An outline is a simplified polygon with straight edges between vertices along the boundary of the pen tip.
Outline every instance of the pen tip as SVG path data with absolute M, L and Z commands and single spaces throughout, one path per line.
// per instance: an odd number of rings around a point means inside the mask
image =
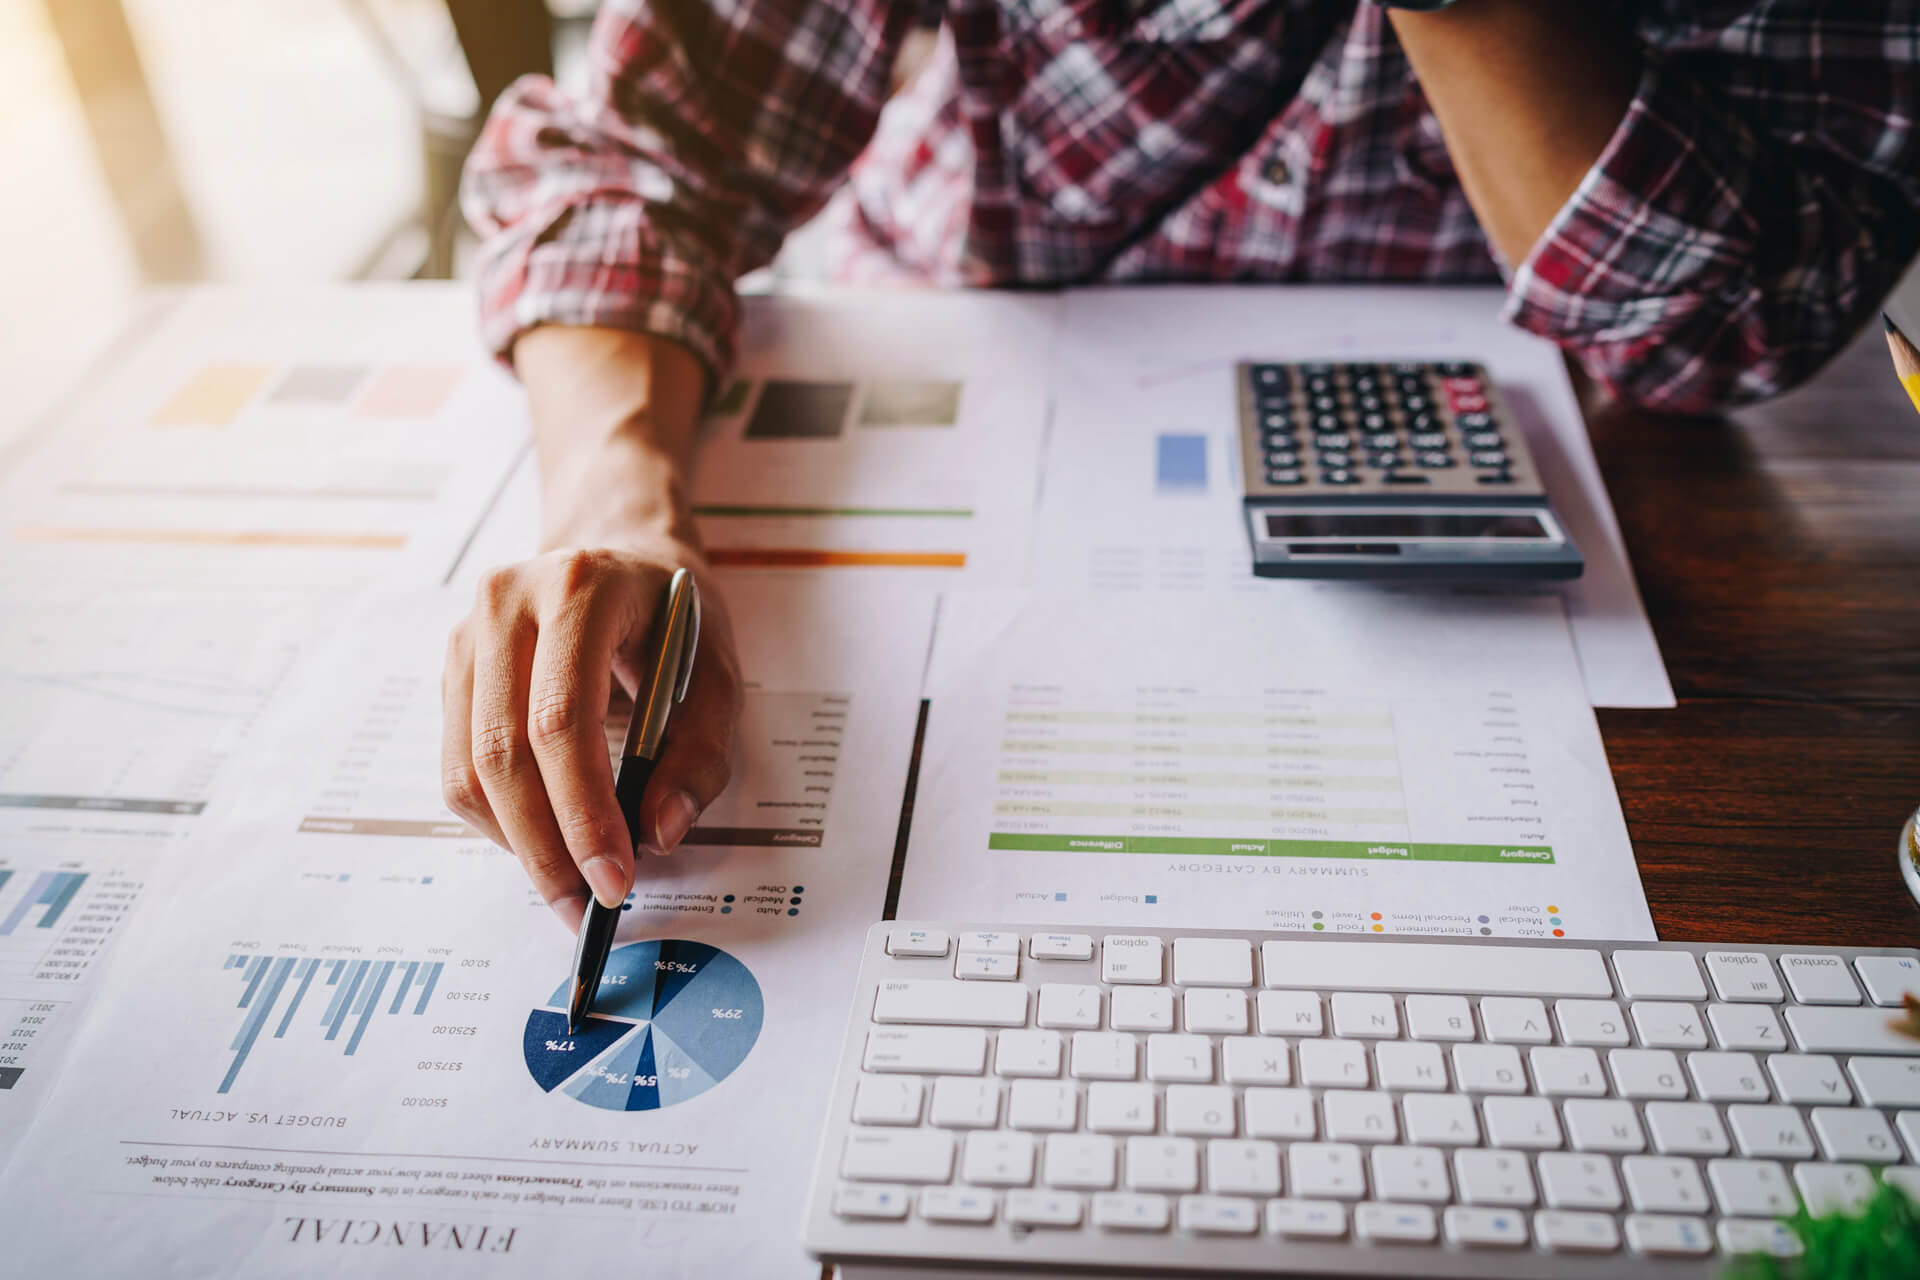
M 1886 332 L 1902 336 L 1898 328 L 1886 312 L 1882 311 L 1881 315 Z

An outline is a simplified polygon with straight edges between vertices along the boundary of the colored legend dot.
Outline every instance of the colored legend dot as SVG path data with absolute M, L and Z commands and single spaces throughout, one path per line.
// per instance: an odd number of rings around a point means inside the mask
M 1313 911 L 1311 914 L 1312 918 L 1318 920 L 1323 918 L 1323 913 L 1319 911 Z
M 1479 930 L 1479 933 L 1483 936 L 1490 936 L 1492 931 L 1489 927 L 1482 926 Z
M 735 895 L 728 894 L 723 896 L 723 902 L 731 904 L 736 900 Z
M 1324 923 L 1316 920 L 1312 925 L 1312 928 L 1317 931 L 1324 930 Z
M 799 896 L 795 896 L 789 898 L 790 905 L 798 906 L 802 900 Z
M 1558 907 L 1550 904 L 1547 909 L 1550 915 L 1555 915 L 1559 913 Z
M 730 906 L 722 906 L 720 910 L 720 914 L 730 914 L 733 908 Z
M 1489 923 L 1489 917 L 1485 915 L 1481 915 L 1477 917 L 1478 923 L 1485 925 Z
M 1370 919 L 1377 922 L 1382 920 L 1382 914 L 1378 912 L 1370 913 Z
M 1560 938 L 1565 936 L 1565 930 L 1557 928 L 1552 931 L 1554 937 Z
M 790 917 L 794 917 L 799 914 L 799 910 L 790 908 L 787 913 Z
M 795 894 L 804 894 L 804 886 L 796 884 L 792 888 L 792 892 Z
M 1550 916 L 1550 925 L 1558 926 L 1563 923 L 1562 919 L 1558 916 Z
M 1379 933 L 1383 932 L 1383 925 L 1379 924 L 1375 924 L 1371 926 L 1373 932 Z

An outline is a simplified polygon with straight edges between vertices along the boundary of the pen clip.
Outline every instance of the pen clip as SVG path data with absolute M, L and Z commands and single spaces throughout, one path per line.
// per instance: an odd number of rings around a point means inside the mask
M 668 582 L 660 610 L 655 616 L 643 655 L 635 707 L 622 755 L 655 760 L 666 730 L 671 707 L 684 698 L 690 680 L 699 628 L 699 596 L 691 573 L 679 568 Z
M 701 601 L 696 582 L 686 570 L 677 570 L 676 575 L 687 574 L 685 585 L 691 596 L 691 607 L 687 629 L 681 650 L 673 697 L 676 703 L 683 701 L 687 692 L 693 670 L 695 653 L 699 642 L 702 614 Z

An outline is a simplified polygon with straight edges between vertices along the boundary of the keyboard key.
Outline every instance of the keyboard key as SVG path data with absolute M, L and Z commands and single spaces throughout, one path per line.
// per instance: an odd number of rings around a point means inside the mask
M 1553 1104 L 1545 1098 L 1529 1097 L 1493 1096 L 1486 1099 L 1484 1106 L 1487 1141 L 1494 1146 L 1540 1150 L 1556 1149 L 1562 1145 L 1561 1127 Z
M 1708 1207 L 1707 1195 L 1694 1160 L 1673 1157 L 1636 1155 L 1623 1158 L 1620 1168 L 1634 1206 L 1639 1211 L 1688 1213 L 1704 1212 Z
M 1920 1059 L 1891 1059 L 1855 1057 L 1848 1063 L 1848 1069 L 1863 1103 L 1870 1106 L 1920 1106 Z
M 1021 986 L 928 980 L 924 981 L 891 981 L 879 983 L 872 1017 L 875 1023 L 1011 1027 L 1025 1026 L 1027 1018 L 1027 991 Z
M 965 981 L 985 980 L 994 981 L 1009 981 L 1019 976 L 1019 953 L 1007 954 L 963 951 L 956 953 L 954 973 L 956 978 Z
M 1398 1016 L 1393 998 L 1389 995 L 1337 992 L 1330 999 L 1335 1035 L 1374 1038 L 1393 1038 L 1399 1035 Z
M 1090 961 L 1093 955 L 1093 939 L 1089 934 L 1037 933 L 1030 938 L 1029 948 L 1030 955 L 1037 960 Z M 1289 464 L 1272 463 L 1270 458 L 1270 465 L 1280 466 Z
M 1784 1217 L 1796 1212 L 1799 1203 L 1785 1172 L 1779 1164 L 1769 1161 L 1745 1159 L 1717 1159 L 1708 1162 L 1708 1179 L 1721 1214 L 1731 1216 Z
M 1335 1201 L 1294 1199 L 1277 1199 L 1269 1202 L 1266 1208 L 1267 1232 L 1292 1238 L 1309 1239 L 1339 1239 L 1347 1234 L 1345 1206 Z
M 1533 1044 L 1551 1044 L 1553 1037 L 1545 1006 L 1537 999 L 1517 997 L 1485 997 L 1480 1002 L 1481 1019 L 1486 1038 L 1497 1043 Z
M 1321 1005 L 1317 995 L 1309 991 L 1286 991 L 1262 990 L 1256 998 L 1259 1031 L 1264 1035 L 1294 1035 L 1313 1038 L 1321 1035 L 1323 1027 Z
M 1418 1040 L 1454 1041 L 1475 1039 L 1476 1034 L 1471 1007 L 1464 997 L 1441 995 L 1411 995 L 1406 998 L 1405 1007 L 1409 1035 Z
M 1782 954 L 1778 961 L 1795 999 L 1805 1004 L 1832 1005 L 1855 1005 L 1861 1003 L 1861 995 L 1843 959 L 1829 954 Z
M 1703 1021 L 1693 1006 L 1674 1002 L 1643 1001 L 1631 1005 L 1631 1016 L 1641 1044 L 1651 1048 L 1706 1048 L 1709 1042 Z
M 1260 1228 L 1260 1208 L 1253 1200 L 1211 1195 L 1191 1195 L 1180 1198 L 1178 1213 L 1180 1228 L 1200 1234 L 1252 1235 Z
M 849 1133 L 844 1151 L 841 1170 L 842 1176 L 857 1181 L 943 1183 L 950 1180 L 953 1165 L 954 1135 L 938 1130 L 884 1130 L 857 1128 Z
M 1126 1193 L 1108 1193 L 1094 1196 L 1092 1200 L 1092 1220 L 1095 1225 L 1106 1230 L 1143 1232 L 1166 1231 L 1171 1220 L 1169 1202 L 1163 1196 Z
M 1786 1038 L 1774 1010 L 1764 1005 L 1716 1005 L 1708 1006 L 1707 1017 L 1715 1039 L 1723 1049 L 1742 1050 L 1778 1051 L 1788 1047 Z
M 1721 1251 L 1730 1254 L 1770 1254 L 1776 1257 L 1796 1257 L 1805 1249 L 1802 1243 L 1783 1223 L 1768 1221 L 1721 1219 L 1716 1229 Z
M 1437 1238 L 1436 1220 L 1432 1209 L 1426 1206 L 1369 1202 L 1356 1205 L 1354 1223 L 1356 1236 L 1361 1240 L 1373 1243 L 1429 1243 Z
M 1157 1126 L 1157 1104 L 1154 1091 L 1150 1085 L 1135 1083 L 1099 1082 L 1089 1086 L 1087 1094 L 1087 1126 L 1095 1132 L 1145 1134 L 1154 1132 Z
M 996 1127 L 999 1122 L 1001 1087 L 997 1082 L 947 1077 L 935 1082 L 929 1115 L 930 1123 L 941 1128 L 987 1129 Z
M 1040 985 L 1036 1022 L 1043 1028 L 1093 1030 L 1100 1028 L 1102 1011 L 1102 988 L 1091 985 L 1048 983 Z
M 1207 1037 L 1187 1034 L 1155 1034 L 1147 1038 L 1147 1075 L 1149 1080 L 1206 1083 L 1213 1080 L 1212 1043 Z
M 1166 1128 L 1171 1133 L 1184 1136 L 1232 1136 L 1236 1130 L 1236 1113 L 1234 1091 L 1227 1086 L 1211 1085 L 1176 1085 L 1168 1086 L 1165 1094 Z
M 1253 985 L 1253 963 L 1251 943 L 1244 939 L 1211 939 L 1179 938 L 1174 941 L 1174 983 L 1185 986 L 1249 987 Z
M 966 1027 L 927 1027 L 905 1028 L 876 1027 L 869 1029 L 863 1063 L 864 1070 L 871 1072 L 927 1074 L 944 1073 L 977 1075 L 984 1071 L 987 1043 L 985 1031 Z
M 1528 1059 L 1538 1091 L 1549 1096 L 1603 1096 L 1608 1090 L 1606 1075 L 1594 1050 L 1589 1048 L 1536 1047 L 1529 1052 Z
M 1537 1200 L 1527 1157 L 1519 1152 L 1495 1150 L 1461 1149 L 1454 1152 L 1454 1165 L 1459 1197 L 1464 1203 L 1505 1207 L 1530 1206 Z
M 1322 1095 L 1326 1137 L 1333 1141 L 1392 1142 L 1398 1137 L 1398 1129 L 1393 1097 L 1388 1093 L 1335 1088 Z
M 1370 1155 L 1374 1194 L 1395 1201 L 1445 1203 L 1450 1197 L 1451 1187 L 1446 1158 L 1440 1148 L 1380 1145 L 1372 1148 Z
M 1626 1219 L 1626 1235 L 1630 1247 L 1636 1252 L 1653 1256 L 1701 1256 L 1712 1252 L 1713 1242 L 1703 1220 L 1689 1216 L 1634 1214 Z
M 995 1072 L 1001 1076 L 1047 1078 L 1057 1077 L 1061 1071 L 1062 1038 L 1056 1030 L 1009 1030 L 999 1033 L 995 1056 Z
M 1688 1055 L 1687 1064 L 1698 1097 L 1707 1101 L 1764 1102 L 1772 1097 L 1765 1074 L 1756 1059 L 1749 1053 L 1715 1052 L 1697 1052 Z M 1920 1062 L 1916 1062 L 1916 1078 L 1920 1080 Z
M 1706 989 L 1693 956 L 1683 951 L 1645 950 L 1617 950 L 1612 957 L 1615 972 L 1619 979 L 1622 993 L 1630 1000 L 1702 1000 L 1706 998 Z
M 944 957 L 949 949 L 950 941 L 948 933 L 943 930 L 914 927 L 898 927 L 889 932 L 886 947 L 888 955 L 907 957 Z
M 1158 937 L 1139 935 L 1109 935 L 1104 939 L 1102 947 L 1102 980 L 1109 984 L 1156 984 L 1162 981 L 1164 965 L 1164 944 Z
M 1521 1093 L 1527 1090 L 1527 1078 L 1518 1051 L 1507 1045 L 1458 1044 L 1452 1047 L 1454 1073 L 1457 1087 L 1469 1093 Z
M 1833 1213 L 1857 1214 L 1875 1192 L 1875 1179 L 1866 1166 L 1858 1164 L 1831 1164 L 1807 1162 L 1794 1165 L 1793 1179 L 1807 1211 L 1815 1216 Z
M 1585 1000 L 1563 999 L 1556 1002 L 1555 1013 L 1560 1025 L 1562 1039 L 1566 1044 L 1605 1047 L 1625 1046 L 1631 1042 L 1625 1017 L 1619 1005 L 1611 1000 Z
M 1114 1139 L 1098 1135 L 1052 1134 L 1045 1140 L 1043 1160 L 1043 1179 L 1049 1186 L 1086 1190 L 1109 1190 L 1115 1185 L 1118 1148 Z
M 961 1176 L 964 1181 L 980 1186 L 1023 1187 L 1032 1183 L 1035 1161 L 1036 1141 L 1032 1135 L 1018 1131 L 971 1132 L 966 1136 Z
M 1033 1227 L 1071 1228 L 1080 1225 L 1084 1215 L 1084 1203 L 1081 1196 L 1072 1192 L 1024 1190 L 1008 1192 L 1006 1199 L 1006 1218 L 1010 1224 Z
M 959 952 L 1018 956 L 1021 945 L 1021 938 L 1017 932 L 991 930 L 962 932 L 959 937 Z
M 1727 1110 L 1727 1119 L 1741 1153 L 1747 1156 L 1810 1159 L 1815 1154 L 1813 1141 L 1797 1108 L 1783 1105 L 1732 1105 Z
M 1614 990 L 1599 952 L 1579 947 L 1477 946 L 1433 942 L 1417 943 L 1348 942 L 1317 939 L 1310 941 L 1269 941 L 1262 943 L 1262 975 L 1266 987 L 1442 993 L 1467 995 L 1610 996 Z
M 1883 1006 L 1899 1006 L 1904 996 L 1910 994 L 1920 999 L 1920 960 L 1911 957 L 1863 956 L 1855 959 L 1855 967 L 1872 1003 Z
M 1172 991 L 1163 987 L 1124 987 L 1110 992 L 1110 1025 L 1116 1030 L 1151 1031 L 1171 1031 L 1173 1027 L 1173 1008 Z
M 1132 1137 L 1127 1139 L 1125 1153 L 1125 1175 L 1127 1188 L 1134 1191 L 1191 1192 L 1198 1187 L 1198 1145 L 1192 1139 L 1165 1137 Z
M 863 1076 L 857 1085 L 852 1116 L 856 1124 L 911 1125 L 918 1123 L 923 1099 L 923 1083 L 916 1077 Z
M 1017 1080 L 1011 1085 L 1008 1101 L 1008 1124 L 1018 1130 L 1058 1132 L 1074 1130 L 1078 1117 L 1078 1093 L 1074 1086 L 1066 1082 L 1033 1080 Z
M 1237 990 L 1209 988 L 1187 990 L 1182 998 L 1184 1028 L 1191 1032 L 1241 1036 L 1249 1031 L 1248 1002 L 1245 994 Z
M 1266 1197 L 1277 1195 L 1281 1188 L 1279 1147 L 1275 1143 L 1255 1140 L 1215 1139 L 1206 1143 L 1206 1187 L 1212 1193 Z
M 997 1198 L 994 1193 L 967 1187 L 940 1186 L 924 1188 L 920 1193 L 919 1202 L 920 1216 L 929 1221 L 948 1223 L 963 1223 L 978 1224 L 991 1222 L 995 1215 Z
M 1542 1195 L 1547 1204 L 1555 1208 L 1608 1211 L 1618 1210 L 1622 1203 L 1622 1194 L 1610 1160 L 1603 1156 L 1573 1153 L 1553 1152 L 1539 1156 L 1538 1171 Z
M 1811 1126 L 1825 1158 L 1830 1162 L 1859 1161 L 1874 1163 L 1889 1163 L 1901 1160 L 1901 1150 L 1884 1116 L 1877 1111 L 1847 1108 L 1816 1107 L 1808 1114 Z
M 1782 1102 L 1806 1104 L 1843 1104 L 1851 1100 L 1852 1092 L 1835 1058 L 1822 1054 L 1774 1054 L 1768 1060 L 1768 1068 Z
M 1468 1098 L 1457 1094 L 1409 1094 L 1401 1100 L 1407 1139 L 1411 1143 L 1442 1146 L 1464 1146 L 1479 1142 L 1479 1125 L 1472 1103 Z
M 1688 1083 L 1678 1058 L 1670 1051 L 1662 1049 L 1615 1049 L 1607 1056 L 1619 1092 L 1627 1098 L 1657 1098 L 1682 1099 L 1688 1096 Z
M 1365 1046 L 1359 1042 L 1338 1040 L 1303 1040 L 1297 1045 L 1301 1080 L 1305 1085 L 1362 1088 L 1369 1084 L 1369 1071 Z
M 1534 1214 L 1534 1234 L 1541 1247 L 1551 1252 L 1585 1254 L 1611 1253 L 1620 1247 L 1619 1230 L 1613 1217 L 1605 1214 L 1548 1210 Z
M 1706 954 L 1706 968 L 1718 998 L 1723 1001 L 1777 1003 L 1785 999 L 1784 991 L 1774 973 L 1771 961 L 1763 954 L 1751 952 L 1714 951 Z
M 1242 1036 L 1222 1040 L 1223 1078 L 1233 1084 L 1285 1086 L 1291 1084 L 1290 1054 L 1286 1044 L 1255 1037 Z
M 1662 1153 L 1682 1155 L 1724 1155 L 1732 1148 L 1716 1108 L 1707 1103 L 1655 1101 L 1645 1106 L 1646 1123 L 1656 1149 Z
M 841 1184 L 836 1190 L 834 1204 L 835 1213 L 848 1219 L 897 1220 L 905 1218 L 911 1203 L 911 1194 L 907 1187 L 895 1184 L 864 1185 L 858 1184 Z
M 1443 1222 L 1447 1238 L 1451 1243 L 1465 1247 L 1496 1248 L 1521 1248 L 1529 1241 L 1525 1218 L 1520 1214 L 1452 1205 L 1443 1212 Z
M 1248 1088 L 1242 1098 L 1246 1132 L 1250 1137 L 1295 1140 L 1317 1137 L 1317 1111 L 1313 1095 L 1309 1090 L 1296 1088 Z
M 1360 1148 L 1352 1144 L 1299 1142 L 1287 1149 L 1287 1180 L 1293 1192 L 1306 1197 L 1357 1200 L 1365 1194 L 1365 1178 L 1362 1170 Z
M 1073 1034 L 1069 1072 L 1074 1078 L 1099 1080 L 1134 1080 L 1138 1074 L 1136 1041 L 1132 1036 L 1118 1033 L 1081 1031 Z
M 1880 1171 L 1882 1180 L 1898 1187 L 1920 1207 L 1920 1168 L 1906 1166 L 1885 1168 Z M 1910 1116 L 1920 1119 L 1920 1113 L 1906 1113 Z
M 1382 1042 L 1375 1047 L 1375 1065 L 1381 1087 L 1390 1089 L 1436 1091 L 1446 1089 L 1448 1078 L 1444 1059 L 1438 1046 L 1432 1043 L 1410 1042 Z
M 1609 1099 L 1573 1099 L 1563 1105 L 1563 1118 L 1571 1145 L 1579 1150 L 1615 1153 L 1635 1153 L 1645 1150 L 1645 1140 L 1636 1111 L 1630 1103 Z
M 1786 1010 L 1786 1019 L 1795 1040 L 1803 1051 L 1861 1053 L 1911 1056 L 1920 1055 L 1920 1039 L 1904 1036 L 1892 1029 L 1891 1020 L 1884 1010 L 1875 1007 L 1845 1008 L 1793 1007 Z

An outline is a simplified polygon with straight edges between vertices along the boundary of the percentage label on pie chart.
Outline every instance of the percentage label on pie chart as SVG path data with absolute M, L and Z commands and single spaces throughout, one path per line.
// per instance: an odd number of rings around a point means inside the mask
M 589 1105 L 616 1111 L 650 1111 L 689 1100 L 717 1085 L 742 1064 L 756 1041 L 764 1018 L 761 990 L 749 970 L 734 956 L 701 942 L 662 939 L 628 944 L 611 952 L 593 1010 L 576 1035 L 567 1033 L 568 982 L 556 989 L 547 1006 L 531 1011 L 522 1042 L 528 1069 L 543 1092 L 562 1092 Z

